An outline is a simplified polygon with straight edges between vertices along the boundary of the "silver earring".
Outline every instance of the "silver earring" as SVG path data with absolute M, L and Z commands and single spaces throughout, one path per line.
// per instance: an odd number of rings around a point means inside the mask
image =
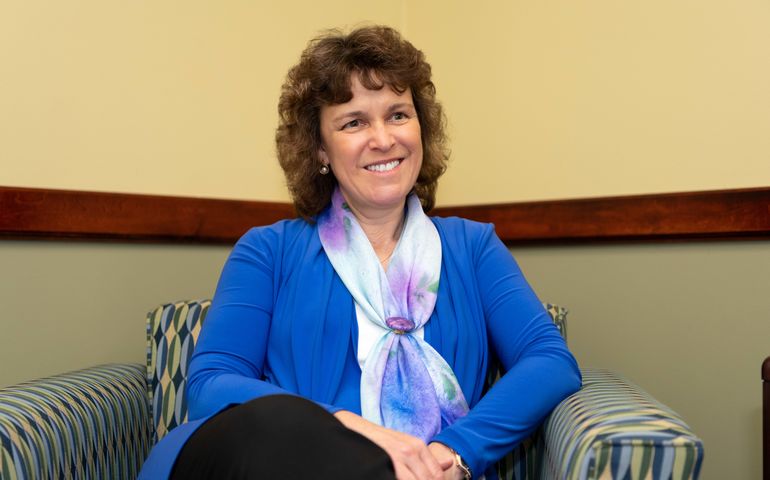
M 328 165 L 323 163 L 319 170 L 321 175 L 326 175 L 328 174 L 330 170 Z

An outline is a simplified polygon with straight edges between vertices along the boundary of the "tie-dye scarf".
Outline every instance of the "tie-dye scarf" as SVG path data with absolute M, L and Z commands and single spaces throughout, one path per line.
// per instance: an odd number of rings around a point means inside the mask
M 338 188 L 333 194 L 331 206 L 319 216 L 318 227 L 321 242 L 333 267 L 367 318 L 388 330 L 377 342 L 368 355 L 362 371 L 361 386 L 361 404 L 363 417 L 377 424 L 413 435 L 427 442 L 442 429 L 442 424 L 449 425 L 468 412 L 467 403 L 452 370 L 442 357 L 425 341 L 413 334 L 429 320 L 435 306 L 441 267 L 441 242 L 435 226 L 423 212 L 419 199 L 413 194 L 407 198 L 407 212 L 402 233 L 385 272 L 372 246 Z

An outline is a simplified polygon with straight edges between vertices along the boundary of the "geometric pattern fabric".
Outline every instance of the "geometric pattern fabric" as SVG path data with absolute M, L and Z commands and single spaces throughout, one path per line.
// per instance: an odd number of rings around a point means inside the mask
M 210 300 L 202 300 L 163 305 L 148 313 L 146 326 L 147 344 L 147 391 L 152 407 L 153 443 L 157 443 L 162 438 L 172 429 L 188 420 L 188 411 L 185 390 L 188 369 L 194 347 L 204 320 L 211 304 Z

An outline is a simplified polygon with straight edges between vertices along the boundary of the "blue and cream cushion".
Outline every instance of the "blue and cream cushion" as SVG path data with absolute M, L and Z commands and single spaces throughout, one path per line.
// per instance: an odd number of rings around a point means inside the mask
M 144 371 L 140 364 L 116 364 L 96 367 L 32 381 L 0 389 L 0 480 L 27 479 L 87 478 L 98 479 L 136 478 L 140 467 L 151 446 L 151 431 L 149 407 L 145 391 Z
M 614 373 L 604 370 L 583 369 L 583 388 L 558 405 L 544 424 L 545 452 L 541 478 L 578 479 L 685 479 L 698 478 L 703 458 L 703 445 L 681 418 L 670 409 L 657 401 L 640 388 Z
M 211 303 L 209 299 L 199 301 L 186 301 L 163 305 L 148 313 L 146 326 L 147 344 L 147 391 L 152 407 L 153 439 L 154 443 L 164 437 L 170 430 L 187 421 L 188 413 L 185 389 L 188 369 L 194 347 Z

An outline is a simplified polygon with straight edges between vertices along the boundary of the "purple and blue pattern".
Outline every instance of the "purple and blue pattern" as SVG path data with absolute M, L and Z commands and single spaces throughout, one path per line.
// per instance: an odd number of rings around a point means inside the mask
M 383 269 L 369 241 L 338 188 L 332 196 L 332 204 L 318 219 L 320 240 L 335 270 L 367 318 L 387 330 L 371 350 L 362 369 L 361 386 L 362 415 L 372 422 L 413 435 L 427 442 L 440 431 L 443 425 L 449 425 L 468 412 L 468 405 L 451 367 L 428 343 L 414 333 L 429 320 L 435 306 L 441 267 L 441 242 L 435 227 L 423 211 L 419 199 L 413 194 L 407 198 L 407 210 L 402 233 L 393 253 L 387 271 Z

